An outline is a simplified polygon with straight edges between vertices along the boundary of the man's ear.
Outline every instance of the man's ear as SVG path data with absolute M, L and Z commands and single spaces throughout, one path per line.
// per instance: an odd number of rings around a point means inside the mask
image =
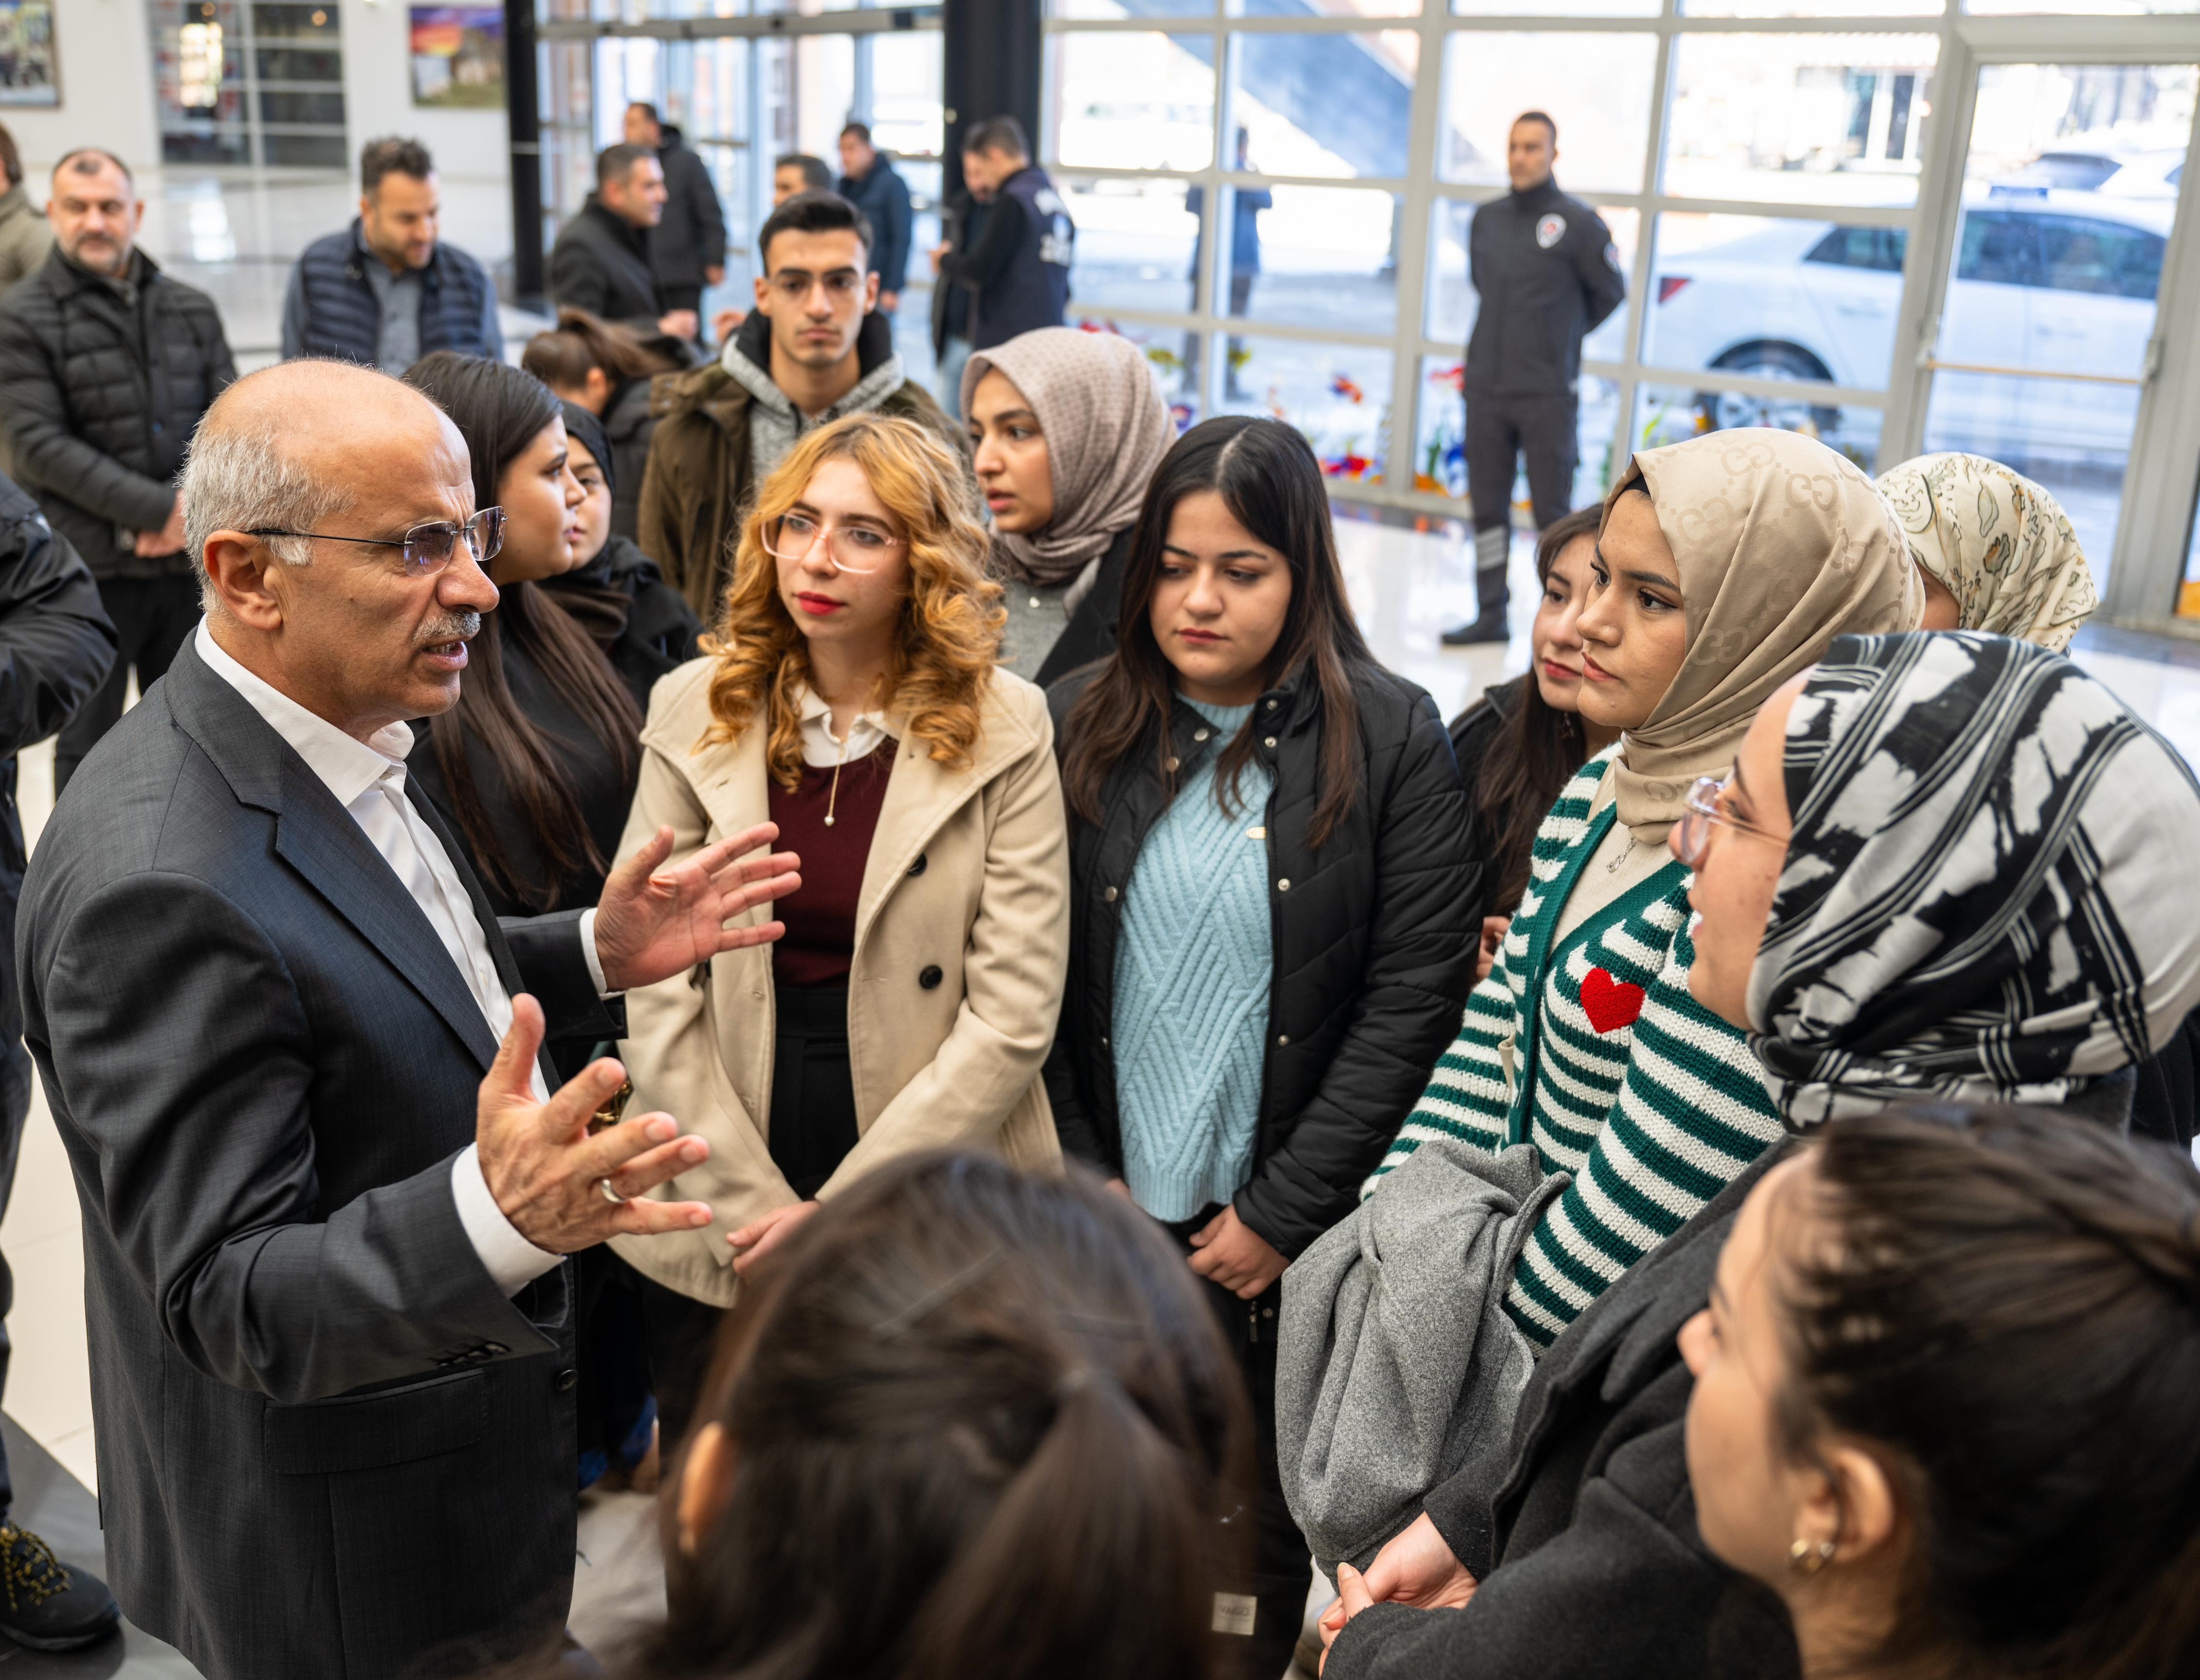
M 735 1449 L 731 1438 L 721 1424 L 712 1421 L 696 1430 L 683 1454 L 676 1502 L 676 1536 L 681 1552 L 692 1558 L 697 1553 L 703 1538 L 720 1520 L 731 1497 L 735 1463 Z
M 279 594 L 271 587 L 271 572 L 283 564 L 261 540 L 237 531 L 225 530 L 210 534 L 203 547 L 206 576 L 229 616 L 252 629 L 271 633 L 281 629 L 284 614 Z
M 875 270 L 867 273 L 863 311 L 866 314 L 875 312 L 877 305 L 881 287 L 881 277 Z

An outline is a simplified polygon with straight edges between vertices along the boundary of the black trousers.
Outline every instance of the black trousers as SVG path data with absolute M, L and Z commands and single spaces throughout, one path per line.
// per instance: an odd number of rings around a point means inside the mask
M 0 1052 L 0 1215 L 5 1215 L 31 1101 L 32 1061 L 19 1039 L 9 1042 Z M 4 1318 L 12 1307 L 12 1275 L 3 1255 L 0 1255 L 0 1397 L 3 1397 L 10 1350 Z M 3 1443 L 0 1441 L 0 1521 L 5 1520 L 12 1501 L 12 1484 Z
M 122 715 L 130 670 L 135 666 L 141 694 L 164 674 L 184 641 L 194 631 L 201 614 L 199 590 L 195 577 L 186 575 L 146 579 L 107 578 L 97 581 L 102 606 L 116 630 L 119 646 L 116 659 L 105 681 L 62 726 L 57 739 L 55 772 L 56 797 L 63 791 L 79 764 Z
M 1254 1529 L 1250 1566 L 1224 1581 L 1223 1592 L 1254 1601 L 1253 1629 L 1239 1645 L 1234 1672 L 1246 1680 L 1277 1680 L 1290 1665 L 1300 1631 L 1311 1583 L 1311 1552 L 1289 1508 L 1281 1487 L 1275 1415 L 1276 1337 L 1282 1290 L 1280 1280 L 1252 1301 L 1202 1279 L 1202 1288 L 1244 1374 L 1254 1420 L 1258 1489 L 1255 1509 L 1243 1514 Z M 1187 1221 L 1163 1225 L 1188 1257 L 1193 1251 L 1189 1238 L 1222 1210 L 1212 1205 Z
M 1507 525 L 1517 463 L 1524 454 L 1536 526 L 1542 530 L 1571 511 L 1578 450 L 1577 396 L 1566 389 L 1534 397 L 1501 397 L 1468 391 L 1466 401 L 1465 445 L 1473 524 L 1477 532 Z
M 845 986 L 776 987 L 776 1032 L 768 1144 L 772 1159 L 799 1197 L 811 1198 L 856 1144 L 858 1133 L 847 1036 L 847 991 Z M 723 1309 L 671 1290 L 628 1268 L 639 1291 L 663 1444 L 669 1453 L 693 1422 L 724 1314 Z

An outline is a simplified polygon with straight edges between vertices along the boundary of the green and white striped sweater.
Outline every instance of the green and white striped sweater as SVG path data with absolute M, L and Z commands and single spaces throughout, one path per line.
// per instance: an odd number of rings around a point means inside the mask
M 1688 873 L 1675 861 L 1589 917 L 1553 947 L 1552 936 L 1577 879 L 1617 819 L 1613 805 L 1589 817 L 1610 752 L 1593 760 L 1567 784 L 1541 827 L 1533 848 L 1530 883 L 1489 976 L 1470 996 L 1460 1032 L 1363 1195 L 1431 1136 L 1445 1133 L 1497 1152 L 1512 1143 L 1532 1142 L 1545 1172 L 1564 1168 L 1575 1176 L 1526 1243 L 1507 1296 L 1507 1310 L 1533 1343 L 1546 1347 L 1605 1289 L 1735 1178 L 1783 1131 L 1744 1035 L 1698 1004 L 1687 988 L 1694 950 L 1687 933 Z

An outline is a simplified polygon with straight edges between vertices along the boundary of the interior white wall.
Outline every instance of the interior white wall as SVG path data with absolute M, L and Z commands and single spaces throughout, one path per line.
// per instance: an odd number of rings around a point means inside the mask
M 420 139 L 433 154 L 448 191 L 443 232 L 488 262 L 508 257 L 512 248 L 508 194 L 509 139 L 506 110 L 458 110 L 416 107 L 412 102 L 409 6 L 403 0 L 341 0 L 348 150 L 354 161 L 366 140 L 398 133 Z
M 157 167 L 161 161 L 149 38 L 143 0 L 64 0 L 54 9 L 61 103 L 58 108 L 15 106 L 0 107 L 0 119 L 16 139 L 35 197 L 44 198 L 42 179 L 56 161 L 77 146 L 93 143 L 120 155 L 134 171 Z

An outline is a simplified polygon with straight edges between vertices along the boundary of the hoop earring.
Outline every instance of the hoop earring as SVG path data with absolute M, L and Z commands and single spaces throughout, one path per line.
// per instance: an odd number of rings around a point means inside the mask
M 1790 1568 L 1803 1576 L 1815 1574 L 1834 1559 L 1838 1550 L 1837 1542 L 1832 1540 L 1812 1542 L 1799 1537 L 1791 1543 L 1788 1557 Z

